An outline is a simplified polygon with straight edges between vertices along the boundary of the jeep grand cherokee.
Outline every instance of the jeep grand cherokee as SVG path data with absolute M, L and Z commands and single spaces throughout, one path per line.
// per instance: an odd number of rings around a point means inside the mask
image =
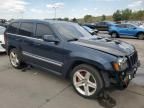
M 134 46 L 124 42 L 116 40 L 109 39 L 107 38 L 93 37 L 85 30 L 77 24 L 69 22 L 50 20 L 44 21 L 46 20 L 15 20 L 10 24 L 5 32 L 5 40 L 7 52 L 9 56 L 11 65 L 15 68 L 23 68 L 26 64 L 31 65 L 56 74 L 65 78 L 70 78 L 73 86 L 77 93 L 82 96 L 88 98 L 93 98 L 97 97 L 100 92 L 104 89 L 114 85 L 118 88 L 126 88 L 131 80 L 133 79 L 136 73 L 139 64 L 137 52 Z

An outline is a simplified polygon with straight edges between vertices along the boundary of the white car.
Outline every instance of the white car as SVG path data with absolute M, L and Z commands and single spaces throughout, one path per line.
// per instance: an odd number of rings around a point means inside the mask
M 4 47 L 5 42 L 4 39 L 4 32 L 6 28 L 0 26 L 0 52 L 5 52 L 6 51 Z
M 143 24 L 138 27 L 143 28 L 144 28 L 144 24 Z

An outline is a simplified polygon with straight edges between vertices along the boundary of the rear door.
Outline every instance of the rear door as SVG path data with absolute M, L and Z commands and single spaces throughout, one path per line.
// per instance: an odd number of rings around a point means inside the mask
M 8 45 L 10 45 L 16 47 L 18 49 L 20 49 L 21 45 L 22 39 L 19 35 L 18 37 L 18 29 L 20 25 L 20 23 L 19 22 L 15 22 L 11 24 L 10 24 L 7 29 L 5 33 L 6 33 L 7 40 L 6 38 L 5 42 L 6 40 L 5 44 Z M 8 47 L 7 45 L 6 47 Z
M 22 36 L 21 50 L 24 57 L 24 60 L 27 62 L 35 62 L 35 59 L 30 56 L 31 53 L 34 53 L 33 48 L 33 46 L 32 46 L 34 42 L 34 36 L 33 38 L 34 34 L 34 30 L 35 24 L 31 22 L 22 22 L 20 25 L 20 26 L 18 34 L 21 38 Z

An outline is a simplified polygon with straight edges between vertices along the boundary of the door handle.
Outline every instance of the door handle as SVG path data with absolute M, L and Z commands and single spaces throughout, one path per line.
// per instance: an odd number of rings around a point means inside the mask
M 19 41 L 22 40 L 18 38 L 14 40 Z
M 40 46 L 42 45 L 40 43 L 36 43 L 33 45 Z

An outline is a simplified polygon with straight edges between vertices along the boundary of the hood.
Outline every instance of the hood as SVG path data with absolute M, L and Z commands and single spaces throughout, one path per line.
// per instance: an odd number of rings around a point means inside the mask
M 144 31 L 144 26 L 140 26 L 136 28 L 139 30 Z
M 118 40 L 116 40 L 108 38 L 101 37 L 97 37 L 95 38 L 88 38 L 90 39 L 86 38 L 82 38 L 77 41 L 74 41 L 71 43 L 75 44 L 90 48 L 98 50 L 104 52 L 117 56 L 126 56 L 132 54 L 135 50 L 134 46 L 131 45 L 125 42 Z

